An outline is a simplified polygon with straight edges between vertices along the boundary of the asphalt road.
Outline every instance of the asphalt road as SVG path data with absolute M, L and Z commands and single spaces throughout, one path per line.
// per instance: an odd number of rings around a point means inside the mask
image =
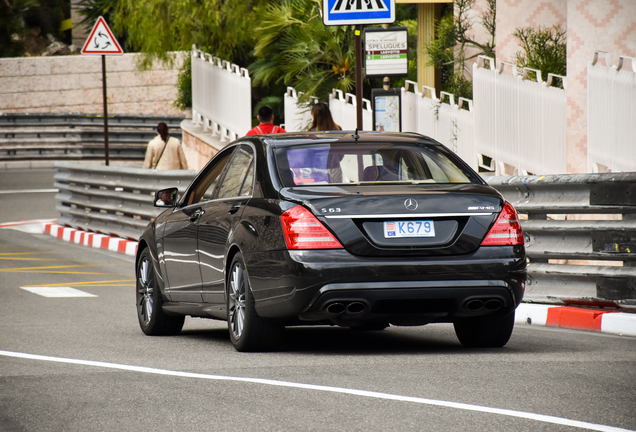
M 0 431 L 165 431 L 188 430 L 293 431 L 380 431 L 395 430 L 440 431 L 514 431 L 636 430 L 636 338 L 523 325 L 517 326 L 509 343 L 502 349 L 467 350 L 461 347 L 450 324 L 408 328 L 392 327 L 381 332 L 360 332 L 328 327 L 287 329 L 283 350 L 273 353 L 240 354 L 232 348 L 224 322 L 188 318 L 181 335 L 170 337 L 147 337 L 139 330 L 134 307 L 134 258 L 63 242 L 50 237 L 0 228 Z M 0 223 L 24 219 L 55 217 L 53 193 L 7 194 L 7 178 L 28 189 L 38 189 L 51 173 L 0 172 Z M 93 297 L 46 297 L 33 292 L 44 287 L 70 287 Z
M 14 169 L 0 170 L 0 223 L 32 219 L 56 218 L 58 214 L 55 209 L 55 193 L 49 192 L 40 192 L 54 190 L 54 181 L 55 169 L 30 169 L 20 170 Z

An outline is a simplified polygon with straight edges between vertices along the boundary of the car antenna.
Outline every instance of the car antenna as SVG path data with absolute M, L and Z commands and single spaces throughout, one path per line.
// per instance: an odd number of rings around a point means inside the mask
M 356 128 L 354 134 L 353 133 L 352 137 L 356 142 L 357 145 L 357 140 L 359 139 L 358 130 L 358 128 Z

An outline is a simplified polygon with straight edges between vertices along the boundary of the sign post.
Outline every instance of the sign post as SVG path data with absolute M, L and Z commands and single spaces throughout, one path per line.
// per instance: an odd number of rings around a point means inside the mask
M 362 39 L 361 37 L 362 25 L 356 25 L 355 30 L 355 46 L 356 68 L 355 76 L 356 84 L 356 108 L 357 130 L 363 130 L 363 118 L 362 95 L 363 91 L 362 67 L 363 59 L 361 43 Z
M 323 0 L 323 23 L 326 25 L 355 25 L 356 72 L 356 98 L 357 120 L 357 130 L 363 130 L 362 101 L 362 66 L 363 62 L 362 47 L 362 29 L 363 25 L 374 24 L 389 24 L 395 22 L 395 0 Z
M 84 55 L 101 55 L 102 59 L 102 75 L 104 122 L 105 165 L 109 166 L 108 126 L 107 92 L 106 75 L 106 55 L 123 55 L 123 50 L 119 44 L 103 17 L 99 17 L 87 39 L 81 52 Z
M 390 89 L 390 78 L 404 77 L 408 75 L 407 41 L 408 35 L 406 27 L 395 27 L 391 28 L 366 28 L 364 34 L 365 58 L 365 78 L 383 78 L 384 89 L 372 89 L 373 121 L 375 131 L 401 131 L 401 93 L 399 89 Z

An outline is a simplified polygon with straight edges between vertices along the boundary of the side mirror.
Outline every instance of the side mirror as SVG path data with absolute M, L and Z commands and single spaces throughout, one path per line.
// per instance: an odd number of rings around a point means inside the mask
M 154 202 L 154 207 L 170 208 L 175 207 L 176 203 L 178 199 L 178 188 L 169 188 L 167 189 L 160 190 L 155 193 Z

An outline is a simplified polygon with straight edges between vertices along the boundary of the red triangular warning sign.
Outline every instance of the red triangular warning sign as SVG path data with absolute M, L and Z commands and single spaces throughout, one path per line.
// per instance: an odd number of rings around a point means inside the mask
M 99 17 L 83 47 L 81 54 L 98 55 L 121 55 L 124 53 L 122 49 L 103 17 Z

